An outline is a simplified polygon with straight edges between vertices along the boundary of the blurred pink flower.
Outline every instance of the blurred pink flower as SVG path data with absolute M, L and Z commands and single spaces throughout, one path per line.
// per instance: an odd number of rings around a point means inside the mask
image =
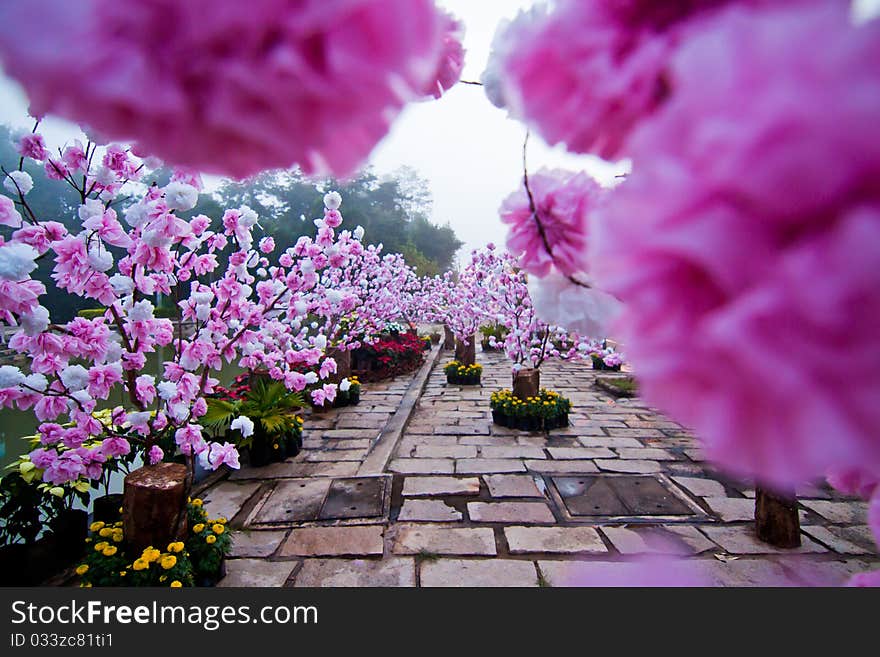
M 633 174 L 614 193 L 591 235 L 591 266 L 600 286 L 624 302 L 620 335 L 637 370 L 644 398 L 692 429 L 705 441 L 707 455 L 729 470 L 789 487 L 831 471 L 857 466 L 880 473 L 880 344 L 880 191 L 880 140 L 864 138 L 875 131 L 880 108 L 880 22 L 853 27 L 847 3 L 814 2 L 807 6 L 750 11 L 739 7 L 723 11 L 679 51 L 670 73 L 676 92 L 662 109 L 632 137 Z
M 621 148 L 637 124 L 664 103 L 670 94 L 669 61 L 677 46 L 699 20 L 721 6 L 734 3 L 730 0 L 560 0 L 552 12 L 540 7 L 523 13 L 496 36 L 490 69 L 500 77 L 499 93 L 515 116 L 534 126 L 547 141 L 554 144 L 564 142 L 570 151 L 595 153 L 608 159 L 622 155 Z M 774 0 L 740 0 L 741 4 L 769 4 Z
M 203 0 L 87 0 L 30 0 L 0 4 L 0 23 L 10 27 L 0 37 L 0 57 L 6 72 L 24 85 L 36 114 L 50 112 L 87 125 L 107 139 L 136 141 L 139 153 L 208 172 L 243 177 L 268 168 L 286 168 L 297 162 L 307 173 L 328 172 L 343 175 L 353 171 L 388 130 L 390 122 L 406 101 L 418 97 L 436 68 L 441 45 L 441 16 L 430 0 L 253 0 L 246 2 Z
M 436 99 L 440 97 L 457 83 L 460 79 L 464 64 L 465 51 L 462 44 L 464 33 L 464 27 L 462 23 L 449 14 L 445 12 L 441 18 L 443 25 L 442 49 L 439 62 L 435 72 L 424 91 L 426 95 L 432 96 Z
M 543 228 L 543 237 L 531 209 L 527 192 L 523 186 L 504 200 L 500 209 L 501 221 L 511 226 L 507 239 L 507 248 L 514 255 L 519 257 L 521 266 L 527 271 L 541 277 L 546 276 L 554 265 L 564 274 L 571 275 L 586 269 L 584 257 L 588 246 L 588 214 L 596 209 L 602 192 L 599 186 L 587 173 L 542 169 L 529 176 L 529 183 L 538 217 Z M 548 245 L 552 253 L 548 253 Z

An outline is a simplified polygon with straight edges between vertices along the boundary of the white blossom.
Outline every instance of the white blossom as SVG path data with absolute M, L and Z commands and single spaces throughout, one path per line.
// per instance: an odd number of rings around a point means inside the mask
M 170 210 L 174 210 L 187 211 L 193 209 L 196 205 L 198 201 L 199 193 L 198 189 L 191 185 L 178 181 L 171 181 L 164 189 L 165 197 L 165 201 Z
M 336 191 L 332 191 L 324 195 L 324 203 L 325 207 L 331 210 L 336 210 L 340 207 L 342 202 L 342 198 L 340 194 Z
M 0 246 L 0 278 L 13 281 L 21 281 L 27 278 L 30 272 L 36 268 L 35 260 L 39 254 L 34 248 L 21 242 L 8 242 Z
M 248 416 L 240 416 L 231 422 L 230 427 L 231 429 L 240 431 L 242 436 L 246 438 L 252 435 L 254 431 L 254 423 Z
M 21 315 L 20 320 L 20 324 L 26 335 L 33 337 L 38 335 L 49 328 L 50 318 L 48 310 L 39 304 L 29 312 Z
M 11 365 L 0 366 L 0 388 L 8 388 L 18 386 L 25 382 L 26 378 L 19 368 Z
M 33 187 L 33 181 L 31 177 L 27 172 L 21 171 L 12 171 L 4 181 L 4 187 L 9 193 L 18 196 L 19 190 L 22 195 L 26 195 Z
M 68 365 L 60 374 L 59 378 L 66 388 L 71 391 L 77 391 L 85 388 L 88 384 L 88 370 L 81 365 Z

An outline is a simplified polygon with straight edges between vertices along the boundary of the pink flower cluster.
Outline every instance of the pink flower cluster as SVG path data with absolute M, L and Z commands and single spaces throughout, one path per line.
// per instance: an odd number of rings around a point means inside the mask
M 442 44 L 444 19 L 430 0 L 255 0 L 247 3 L 206 0 L 89 0 L 77 3 L 60 0 L 31 0 L 0 5 L 0 23 L 9 27 L 0 38 L 0 54 L 5 70 L 25 86 L 35 113 L 50 112 L 90 126 L 108 139 L 137 141 L 141 150 L 179 165 L 194 166 L 204 171 L 243 177 L 270 168 L 286 168 L 297 162 L 307 172 L 351 173 L 388 130 L 390 121 L 406 101 L 420 97 L 432 78 L 446 90 L 451 84 L 457 55 L 453 43 Z

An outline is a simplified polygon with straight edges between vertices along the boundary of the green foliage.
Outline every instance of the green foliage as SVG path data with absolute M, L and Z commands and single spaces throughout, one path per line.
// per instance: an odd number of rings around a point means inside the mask
M 89 320 L 98 318 L 104 316 L 107 310 L 106 308 L 85 308 L 77 311 L 77 316 L 84 318 Z
M 16 470 L 4 475 L 0 481 L 0 546 L 19 542 L 26 543 L 34 542 L 48 519 L 56 515 L 62 503 L 57 497 L 45 494 L 38 486 L 28 481 Z

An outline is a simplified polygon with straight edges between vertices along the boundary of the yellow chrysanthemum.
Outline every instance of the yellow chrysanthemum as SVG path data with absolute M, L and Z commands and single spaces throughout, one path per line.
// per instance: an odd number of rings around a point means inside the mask
M 149 562 L 142 558 L 138 558 L 140 559 L 135 560 L 132 567 L 136 571 L 141 571 L 149 568 Z
M 94 546 L 95 551 L 102 552 L 109 544 L 105 541 L 101 541 Z
M 194 525 L 192 529 L 194 533 L 200 533 L 204 530 L 205 526 L 203 523 L 199 523 L 195 525 Z
M 182 583 L 178 580 L 175 580 L 171 582 L 170 587 L 173 588 L 178 588 L 182 587 Z
M 102 555 L 109 557 L 115 555 L 119 549 L 115 546 L 111 545 L 107 547 L 102 551 Z
M 87 572 L 89 568 L 88 564 L 81 564 L 75 569 L 76 574 L 81 576 Z
M 143 552 L 141 558 L 145 560 L 150 563 L 157 561 L 161 557 L 161 552 L 149 545 Z
M 96 521 L 98 522 L 93 522 L 89 527 L 91 531 L 96 532 L 100 530 L 105 527 L 105 523 L 100 521 Z
M 160 563 L 161 567 L 166 570 L 169 570 L 174 567 L 177 563 L 177 558 L 173 555 L 167 555 L 162 557 Z
M 221 524 L 217 523 L 217 524 L 212 525 L 212 531 L 216 534 L 220 535 L 221 534 L 225 531 L 225 527 Z
M 211 534 L 206 537 L 206 543 L 210 545 L 215 543 L 217 539 L 215 535 Z
M 185 547 L 183 542 L 173 542 L 168 545 L 168 551 L 174 553 L 178 553 L 182 551 Z
M 124 537 L 123 531 L 121 530 L 114 530 L 113 534 L 112 535 L 112 540 L 117 543 L 122 541 Z
M 108 527 L 101 528 L 98 533 L 100 537 L 105 538 L 111 537 L 113 533 L 113 529 Z
M 195 506 L 199 507 L 203 505 L 203 501 L 199 498 L 194 498 L 196 499 L 192 499 L 191 504 Z

